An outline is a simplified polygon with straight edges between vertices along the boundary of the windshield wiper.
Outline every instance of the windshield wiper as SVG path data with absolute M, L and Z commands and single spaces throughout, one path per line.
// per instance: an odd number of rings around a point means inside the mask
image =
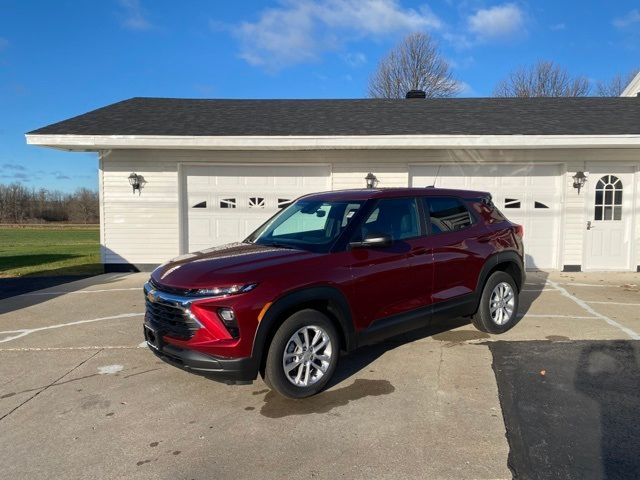
M 266 243 L 259 243 L 259 245 L 268 246 L 279 248 L 290 249 L 297 249 L 297 248 L 291 245 L 282 243 L 274 242 L 268 242 Z

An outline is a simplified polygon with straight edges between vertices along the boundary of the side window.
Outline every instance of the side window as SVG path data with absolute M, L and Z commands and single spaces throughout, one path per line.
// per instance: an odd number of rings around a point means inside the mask
M 431 229 L 432 233 L 440 233 L 460 230 L 468 227 L 472 225 L 472 219 L 466 207 L 459 199 L 448 197 L 425 197 L 426 208 L 429 213 Z
M 356 213 L 360 206 L 360 204 L 354 203 L 352 204 L 348 204 L 345 208 L 341 224 L 341 228 L 342 228 L 346 227 L 349 222 L 353 217 Z
M 502 222 L 506 220 L 504 216 L 494 204 L 490 195 L 488 196 L 469 200 L 470 206 L 476 213 L 482 217 L 484 221 L 490 224 Z
M 622 219 L 622 204 L 623 186 L 621 180 L 617 177 L 613 175 L 605 175 L 597 183 L 595 191 L 595 209 L 594 220 L 603 221 L 614 221 Z
M 419 215 L 416 202 L 414 198 L 395 198 L 380 200 L 373 211 L 369 215 L 362 225 L 359 232 L 355 235 L 361 240 L 369 234 L 386 234 L 391 236 L 394 241 L 412 238 L 420 235 L 420 224 Z

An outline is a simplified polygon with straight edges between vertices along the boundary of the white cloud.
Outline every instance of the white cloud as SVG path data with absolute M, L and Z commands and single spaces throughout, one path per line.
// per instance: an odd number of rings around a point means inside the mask
M 625 28 L 630 26 L 636 23 L 640 23 L 640 10 L 634 9 L 627 13 L 625 16 L 617 18 L 613 21 L 613 25 L 618 28 Z
M 152 24 L 146 17 L 146 12 L 142 7 L 139 0 L 119 0 L 119 3 L 123 10 L 123 17 L 121 23 L 123 27 L 131 30 L 142 31 L 152 29 Z
M 234 28 L 234 33 L 240 41 L 240 56 L 250 64 L 275 70 L 289 65 L 311 61 L 324 52 L 338 49 L 350 39 L 366 37 L 379 37 L 395 33 L 422 30 L 436 30 L 442 28 L 442 22 L 426 5 L 417 9 L 401 7 L 397 0 L 323 0 L 319 1 L 305 0 L 282 0 L 280 6 L 264 10 L 256 22 L 244 22 Z
M 318 4 L 318 18 L 331 27 L 339 27 L 356 30 L 366 34 L 381 35 L 401 31 L 412 31 L 432 28 L 436 29 L 442 26 L 440 19 L 426 6 L 422 6 L 417 10 L 409 8 L 403 9 L 396 0 L 328 0 Z
M 367 62 L 367 58 L 365 54 L 361 52 L 354 52 L 346 54 L 342 57 L 346 64 L 353 68 L 359 67 L 363 65 Z
M 525 20 L 525 15 L 518 5 L 511 3 L 505 4 L 479 10 L 468 18 L 468 22 L 469 30 L 480 39 L 495 39 L 508 37 L 523 31 Z

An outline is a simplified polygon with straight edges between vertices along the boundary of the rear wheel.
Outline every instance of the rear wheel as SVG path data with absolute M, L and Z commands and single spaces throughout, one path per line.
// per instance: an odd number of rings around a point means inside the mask
M 519 301 L 517 286 L 514 279 L 508 273 L 501 271 L 497 271 L 490 276 L 484 286 L 477 312 L 472 317 L 472 322 L 477 329 L 481 331 L 496 334 L 505 332 L 514 326 L 517 321 L 517 316 Z
M 334 372 L 337 365 L 339 352 L 339 339 L 335 328 L 330 319 L 320 312 L 312 309 L 305 309 L 291 315 L 278 329 L 269 347 L 265 368 L 265 382 L 271 388 L 284 396 L 292 398 L 302 398 L 316 394 L 325 387 Z

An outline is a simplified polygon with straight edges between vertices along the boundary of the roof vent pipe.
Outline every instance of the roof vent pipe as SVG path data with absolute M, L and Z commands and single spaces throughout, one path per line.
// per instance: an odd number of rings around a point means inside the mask
M 425 91 L 421 90 L 410 90 L 410 91 L 406 93 L 406 98 L 409 99 L 419 98 L 424 99 L 426 98 L 426 95 Z

